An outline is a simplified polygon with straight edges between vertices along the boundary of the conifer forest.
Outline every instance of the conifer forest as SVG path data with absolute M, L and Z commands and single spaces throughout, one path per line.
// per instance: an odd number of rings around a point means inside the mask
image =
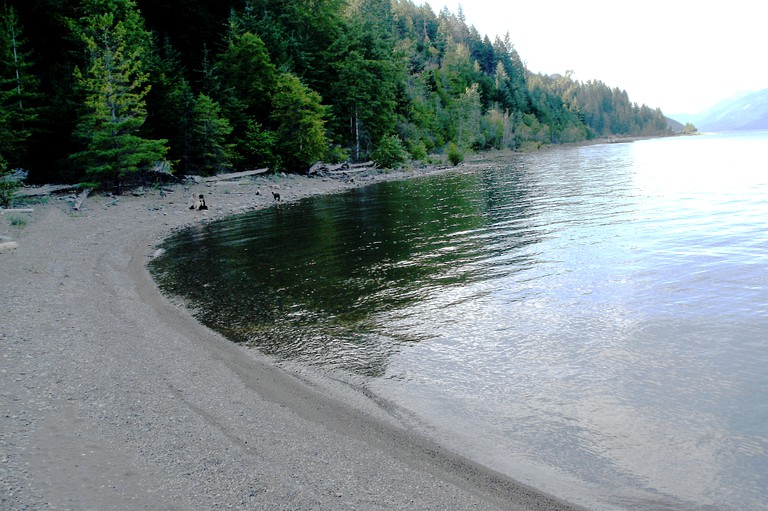
M 569 71 L 550 76 L 530 73 L 514 46 L 514 30 L 493 40 L 477 31 L 460 12 L 434 11 L 430 5 L 409 0 L 0 0 L 0 171 L 27 170 L 29 182 L 84 182 L 109 185 L 152 170 L 201 175 L 260 168 L 286 172 L 305 172 L 314 162 L 374 161 L 383 166 L 396 166 L 406 161 L 427 162 L 441 155 L 497 150 L 521 150 L 600 137 L 667 134 L 667 122 L 661 110 L 631 102 L 626 92 L 598 81 L 576 82 Z

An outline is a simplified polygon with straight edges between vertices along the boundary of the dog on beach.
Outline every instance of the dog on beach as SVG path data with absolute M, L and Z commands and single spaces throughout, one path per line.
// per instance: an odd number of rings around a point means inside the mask
M 274 201 L 277 202 L 281 202 L 281 197 L 279 193 L 273 191 L 272 193 Z

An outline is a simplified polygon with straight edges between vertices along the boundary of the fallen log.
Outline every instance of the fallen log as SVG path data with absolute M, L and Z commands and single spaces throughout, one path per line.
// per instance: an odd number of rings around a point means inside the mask
M 88 188 L 86 188 L 78 195 L 73 205 L 73 210 L 78 212 L 81 208 L 83 201 L 87 198 L 90 193 L 91 190 Z
M 69 191 L 77 188 L 77 185 L 44 185 L 37 187 L 26 187 L 19 190 L 14 194 L 18 197 L 24 197 L 43 196 L 58 192 Z
M 33 213 L 35 209 L 31 208 L 10 208 L 8 209 L 0 209 L 0 214 L 11 213 Z
M 18 243 L 10 238 L 5 236 L 0 236 L 0 251 L 7 249 L 14 249 L 18 247 Z
M 263 174 L 269 171 L 268 167 L 267 168 L 259 169 L 252 170 L 218 175 L 206 178 L 205 177 L 205 182 L 208 183 L 219 181 L 232 180 L 255 175 Z

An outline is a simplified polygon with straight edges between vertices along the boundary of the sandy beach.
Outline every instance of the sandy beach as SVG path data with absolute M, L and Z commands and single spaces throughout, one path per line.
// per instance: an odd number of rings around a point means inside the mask
M 0 215 L 0 234 L 17 243 L 0 251 L 0 279 L 3 298 L 0 308 L 0 477 L 1 509 L 133 510 L 138 509 L 388 510 L 499 509 L 530 510 L 576 509 L 459 456 L 409 429 L 368 400 L 343 389 L 332 393 L 254 351 L 239 347 L 196 322 L 189 312 L 159 293 L 146 268 L 162 239 L 175 229 L 274 204 L 272 190 L 289 202 L 313 194 L 332 193 L 386 179 L 403 179 L 425 171 L 338 177 L 260 176 L 231 181 L 168 186 L 168 194 L 157 189 L 115 197 L 96 194 L 87 198 L 78 212 L 65 197 L 54 195 L 46 203 L 31 205 L 33 212 Z M 205 193 L 208 211 L 189 210 L 189 196 Z

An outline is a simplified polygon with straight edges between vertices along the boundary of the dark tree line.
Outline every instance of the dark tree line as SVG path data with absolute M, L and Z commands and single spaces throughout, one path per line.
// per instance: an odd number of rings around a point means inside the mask
M 434 12 L 429 5 L 402 0 L 3 0 L 0 20 L 0 168 L 28 168 L 31 181 L 90 181 L 113 187 L 139 171 L 172 169 L 179 173 L 209 174 L 225 170 L 266 167 L 301 173 L 317 160 L 336 161 L 374 158 L 392 165 L 407 159 L 424 160 L 435 153 L 527 148 L 551 143 L 574 142 L 598 136 L 663 134 L 668 130 L 662 112 L 632 103 L 625 92 L 598 82 L 580 83 L 566 76 L 545 76 L 529 73 L 508 36 L 492 41 L 467 23 L 462 13 Z

